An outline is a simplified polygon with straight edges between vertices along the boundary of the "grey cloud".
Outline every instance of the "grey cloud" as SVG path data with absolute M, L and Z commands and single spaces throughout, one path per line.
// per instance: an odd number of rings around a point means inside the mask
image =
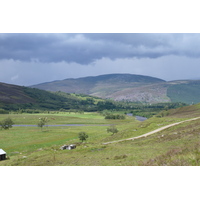
M 200 34 L 158 34 L 120 33 L 121 34 L 114 33 L 110 34 L 104 33 L 106 34 L 0 34 L 0 59 L 10 59 L 24 61 L 29 61 L 34 60 L 46 63 L 55 62 L 55 63 L 63 61 L 70 63 L 73 62 L 83 64 L 88 64 L 100 59 L 105 58 L 115 59 L 122 58 L 156 58 L 168 55 L 181 55 L 191 57 L 200 57 Z
M 165 56 L 155 59 L 146 58 L 140 59 L 118 59 L 112 60 L 108 58 L 104 58 L 96 61 L 95 64 L 83 65 L 75 63 L 68 63 L 64 62 L 54 63 L 28 62 L 9 60 L 0 60 L 0 68 L 3 73 L 0 73 L 0 78 L 1 82 L 27 86 L 30 85 L 57 80 L 62 80 L 68 78 L 75 78 L 89 76 L 94 76 L 103 74 L 118 73 L 125 73 L 145 75 L 151 76 L 159 78 L 166 80 L 189 79 L 194 78 L 199 78 L 200 68 L 199 69 L 200 58 L 195 59 L 187 57 L 179 56 Z

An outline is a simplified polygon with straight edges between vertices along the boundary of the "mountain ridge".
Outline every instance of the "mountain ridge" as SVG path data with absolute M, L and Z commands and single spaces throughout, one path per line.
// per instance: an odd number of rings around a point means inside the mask
M 107 74 L 96 76 L 92 76 L 77 78 L 73 78 L 43 83 L 31 86 L 29 87 L 38 88 L 43 90 L 52 91 L 60 91 L 68 93 L 85 94 L 102 98 L 107 99 L 112 99 L 116 101 L 128 101 L 149 103 L 172 102 L 181 102 L 191 104 L 200 102 L 200 80 L 183 80 L 165 81 L 165 80 L 149 76 L 133 74 L 122 74 L 118 73 L 116 74 Z
M 167 81 L 161 79 L 148 76 L 131 74 L 105 74 L 107 75 L 91 76 L 71 79 L 65 79 L 60 81 L 56 81 L 45 83 L 43 83 L 31 86 L 29 87 L 36 88 L 37 88 L 50 91 L 62 91 L 68 93 L 86 94 L 99 97 L 102 98 L 112 98 L 111 94 L 117 92 L 124 90 L 124 89 L 136 87 L 153 84 L 156 83 L 163 83 Z
M 137 77 L 143 78 L 141 77 L 146 78 L 155 79 L 155 80 L 167 82 L 165 80 L 158 78 L 150 76 L 134 74 L 124 73 L 115 73 L 113 74 L 106 74 L 94 76 L 90 76 L 75 78 L 69 78 L 61 80 L 57 80 L 45 82 L 29 86 L 29 87 L 33 87 L 33 86 L 45 84 L 49 83 L 58 82 L 69 80 L 71 81 L 72 80 L 95 80 L 97 82 L 103 79 L 103 81 L 106 77 L 106 79 L 116 77 L 114 78 L 119 77 L 125 76 L 127 79 L 129 76 L 129 80 L 131 78 L 139 78 Z

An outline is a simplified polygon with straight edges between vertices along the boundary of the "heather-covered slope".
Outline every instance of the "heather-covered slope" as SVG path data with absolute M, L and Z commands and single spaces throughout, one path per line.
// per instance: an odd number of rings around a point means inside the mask
M 25 90 L 24 92 L 25 87 L 14 85 L 4 83 L 0 83 L 0 102 L 3 103 L 21 103 L 35 103 L 36 101 L 35 99 L 26 94 Z
M 14 85 L 4 83 L 0 83 L 0 108 L 7 110 L 31 109 L 54 110 L 65 109 L 69 110 L 70 109 L 87 110 L 91 111 L 95 109 L 96 105 L 99 100 L 100 99 L 93 97 L 91 97 L 87 95 L 82 95 L 68 94 L 60 92 L 50 92 L 43 90 Z

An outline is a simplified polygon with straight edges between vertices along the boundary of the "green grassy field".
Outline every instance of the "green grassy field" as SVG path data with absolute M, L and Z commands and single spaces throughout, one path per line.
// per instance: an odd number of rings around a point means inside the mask
M 0 161 L 0 165 L 13 166 L 47 166 L 51 165 L 58 166 L 62 165 L 73 166 L 117 166 L 124 165 L 128 166 L 147 165 L 200 165 L 200 120 L 181 124 L 150 136 L 136 140 L 119 142 L 107 145 L 102 144 L 105 142 L 112 141 L 138 136 L 166 125 L 189 118 L 188 116 L 182 118 L 169 116 L 160 118 L 154 117 L 142 122 L 136 121 L 134 117 L 128 117 L 124 120 L 106 120 L 103 116 L 96 113 L 86 113 L 82 114 L 74 113 L 59 113 L 57 114 L 20 114 L 0 115 L 0 121 L 8 116 L 13 120 L 15 124 L 29 124 L 36 125 L 40 117 L 48 117 L 49 120 L 48 125 L 69 124 L 83 124 L 86 126 L 72 126 L 44 127 L 42 132 L 39 127 L 13 127 L 8 130 L 0 130 L 0 147 L 7 152 L 8 159 L 4 161 Z M 89 137 L 86 142 L 81 143 L 78 137 L 78 133 L 82 131 L 86 132 Z M 115 134 L 107 133 L 107 129 L 110 124 L 115 124 L 119 131 Z M 73 150 L 60 150 L 60 147 L 65 144 L 76 144 L 77 148 Z
M 47 117 L 48 118 L 48 122 L 49 126 L 51 124 L 55 125 L 58 124 L 106 124 L 109 122 L 104 119 L 104 116 L 102 116 L 97 113 L 89 113 L 85 112 L 84 114 L 74 113 L 73 112 L 69 113 L 68 112 L 64 113 L 61 112 L 57 114 L 10 114 L 0 115 L 0 121 L 8 117 L 12 118 L 15 124 L 32 124 L 37 125 L 39 118 L 43 117 Z

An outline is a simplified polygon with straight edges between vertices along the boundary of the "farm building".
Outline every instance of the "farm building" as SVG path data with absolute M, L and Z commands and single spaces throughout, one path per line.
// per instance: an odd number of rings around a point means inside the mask
M 6 152 L 1 149 L 0 150 L 0 161 L 3 160 L 7 159 L 6 158 Z

